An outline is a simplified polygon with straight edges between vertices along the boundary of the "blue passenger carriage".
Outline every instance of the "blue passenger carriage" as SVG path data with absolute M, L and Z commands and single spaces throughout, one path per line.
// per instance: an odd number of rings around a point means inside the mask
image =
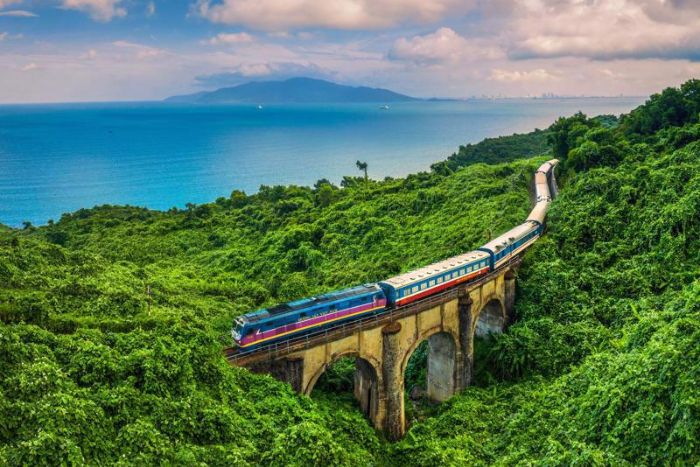
M 512 229 L 486 244 L 478 249 L 490 254 L 490 265 L 492 270 L 498 268 L 537 240 L 542 232 L 542 224 L 535 221 L 526 221 L 526 222 Z
M 404 305 L 441 291 L 456 285 L 473 279 L 489 272 L 489 264 L 490 258 L 488 253 L 480 251 L 473 251 L 444 260 L 416 270 L 393 277 L 378 284 L 384 290 L 390 304 L 397 306 Z

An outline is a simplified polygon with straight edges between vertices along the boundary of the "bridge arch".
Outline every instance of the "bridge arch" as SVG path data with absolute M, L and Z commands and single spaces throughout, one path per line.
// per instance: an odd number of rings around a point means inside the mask
M 474 320 L 474 336 L 479 337 L 483 337 L 492 334 L 500 334 L 505 329 L 507 318 L 506 309 L 505 305 L 501 299 L 494 295 L 486 296 L 482 301 L 482 305 Z
M 506 306 L 500 298 L 494 295 L 486 296 L 482 301 L 483 305 L 475 316 L 474 323 L 474 335 L 477 337 L 483 337 L 492 334 L 500 333 L 504 330 L 507 320 Z
M 364 415 L 375 421 L 377 417 L 382 389 L 382 373 L 377 369 L 381 367 L 380 363 L 373 356 L 362 355 L 358 352 L 354 350 L 347 350 L 330 356 L 327 361 L 323 362 L 310 378 L 309 382 L 303 392 L 310 397 L 314 388 L 323 374 L 332 366 L 342 358 L 349 357 L 355 357 L 355 370 L 353 380 L 353 395 L 358 402 Z
M 454 394 L 457 387 L 457 358 L 459 338 L 451 330 L 447 330 L 440 327 L 434 327 L 420 333 L 413 343 L 408 347 L 401 364 L 401 391 L 405 390 L 404 385 L 405 374 L 411 357 L 420 344 L 427 340 L 428 344 L 426 390 L 427 396 L 432 400 L 440 402 L 445 401 Z

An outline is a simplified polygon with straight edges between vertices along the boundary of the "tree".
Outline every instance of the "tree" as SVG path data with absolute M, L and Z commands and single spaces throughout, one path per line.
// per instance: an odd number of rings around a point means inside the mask
M 356 163 L 358 170 L 363 171 L 364 171 L 364 175 L 365 181 L 367 184 L 368 178 L 368 165 L 366 162 L 362 162 L 358 160 Z

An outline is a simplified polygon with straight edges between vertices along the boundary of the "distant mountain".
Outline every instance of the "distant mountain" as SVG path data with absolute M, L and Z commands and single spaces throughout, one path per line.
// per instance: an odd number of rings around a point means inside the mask
M 318 79 L 304 78 L 294 78 L 283 81 L 252 82 L 232 87 L 223 88 L 210 92 L 200 92 L 195 94 L 166 98 L 165 102 L 184 103 L 213 104 L 240 103 L 261 104 L 296 103 L 365 102 L 382 102 L 380 103 L 418 100 L 418 99 L 381 88 L 357 87 L 346 86 Z

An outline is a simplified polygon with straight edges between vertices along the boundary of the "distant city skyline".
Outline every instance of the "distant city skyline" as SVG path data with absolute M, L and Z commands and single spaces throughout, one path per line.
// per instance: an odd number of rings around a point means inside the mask
M 176 0 L 0 0 L 0 103 L 147 100 L 234 85 L 253 80 L 273 80 L 305 75 L 345 84 L 381 87 L 417 97 L 517 97 L 550 95 L 573 96 L 645 95 L 700 75 L 700 2 L 685 0 Z

